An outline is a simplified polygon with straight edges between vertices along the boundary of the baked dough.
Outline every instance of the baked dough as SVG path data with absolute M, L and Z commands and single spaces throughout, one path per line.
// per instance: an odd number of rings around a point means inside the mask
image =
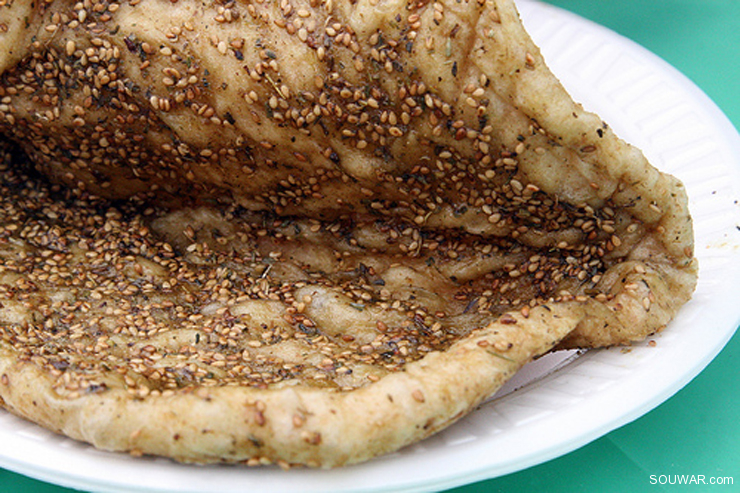
M 54 430 L 106 449 L 161 455 L 188 462 L 238 462 L 331 467 L 362 461 L 421 439 L 471 411 L 526 362 L 554 348 L 597 347 L 628 343 L 662 329 L 690 297 L 696 281 L 691 220 L 681 182 L 652 168 L 640 152 L 617 138 L 606 124 L 574 103 L 548 68 L 522 26 L 512 2 L 336 2 L 149 0 L 122 2 L 52 0 L 38 3 L 2 2 L 0 14 L 0 131 L 15 144 L 3 143 L 3 188 L 0 224 L 0 398 L 5 408 Z

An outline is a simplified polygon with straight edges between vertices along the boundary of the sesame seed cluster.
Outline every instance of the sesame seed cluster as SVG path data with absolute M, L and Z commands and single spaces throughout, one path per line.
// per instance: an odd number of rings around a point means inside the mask
M 382 17 L 373 3 L 282 2 L 179 2 L 171 18 L 162 19 L 156 31 L 136 29 L 145 19 L 159 16 L 160 2 L 59 1 L 38 3 L 27 36 L 29 50 L 17 65 L 3 73 L 0 89 L 0 121 L 4 132 L 22 145 L 39 169 L 59 182 L 112 198 L 139 197 L 177 204 L 194 198 L 235 201 L 249 208 L 324 219 L 338 217 L 350 209 L 359 214 L 405 219 L 419 226 L 461 227 L 486 236 L 525 235 L 531 229 L 552 231 L 552 221 L 562 221 L 519 165 L 519 160 L 542 160 L 557 140 L 515 107 L 469 54 L 486 51 L 476 41 L 478 24 L 486 36 L 496 37 L 498 11 L 440 2 L 410 4 L 393 17 Z M 531 70 L 537 61 L 527 51 L 508 68 L 514 72 Z M 590 154 L 595 148 L 585 145 L 581 152 Z
M 0 406 L 47 427 L 104 449 L 165 456 L 187 462 L 231 462 L 328 467 L 363 461 L 429 436 L 473 410 L 527 362 L 553 349 L 605 347 L 640 340 L 664 327 L 690 297 L 696 283 L 693 234 L 685 190 L 678 180 L 651 167 L 640 151 L 620 140 L 599 117 L 577 105 L 550 71 L 521 24 L 512 0 L 214 0 L 48 0 L 25 2 L 0 0 Z
M 525 318 L 532 307 L 551 301 L 610 297 L 596 288 L 603 273 L 642 233 L 639 222 L 630 223 L 624 242 L 616 233 L 616 225 L 632 219 L 609 208 L 564 203 L 532 184 L 518 166 L 521 156 L 544 154 L 553 140 L 536 122 L 511 112 L 489 88 L 489 78 L 454 53 L 470 49 L 472 32 L 460 27 L 471 9 L 446 12 L 444 3 L 417 4 L 372 30 L 372 18 L 358 33 L 349 15 L 371 15 L 327 2 L 179 2 L 184 7 L 156 35 L 132 29 L 158 2 L 43 2 L 36 6 L 38 30 L 24 59 L 0 77 L 0 128 L 21 146 L 39 172 L 66 186 L 66 191 L 29 178 L 5 164 L 6 196 L 5 245 L 16 245 L 3 260 L 4 296 L 22 320 L 2 328 L 6 338 L 19 351 L 58 377 L 58 390 L 71 397 L 121 384 L 138 397 L 201 385 L 273 386 L 300 381 L 341 391 L 359 387 L 449 344 L 496 318 L 517 323 L 506 311 L 518 310 Z M 511 135 L 493 132 L 497 116 L 511 120 Z M 429 75 L 418 68 L 425 56 L 442 68 Z M 291 62 L 312 61 L 305 73 L 293 73 Z M 536 63 L 529 53 L 521 59 L 521 71 Z M 499 22 L 493 9 L 486 22 Z
M 537 304 L 574 298 L 565 285 L 594 286 L 605 264 L 597 253 L 602 246 L 586 246 L 577 251 L 536 252 L 509 239 L 487 240 L 469 234 L 447 235 L 415 229 L 412 223 L 321 221 L 251 212 L 237 205 L 223 211 L 204 207 L 169 211 L 135 201 L 111 202 L 84 192 L 47 184 L 23 163 L 23 156 L 5 146 L 2 169 L 2 214 L 0 218 L 0 296 L 3 340 L 25 360 L 40 366 L 56 378 L 55 391 L 70 398 L 119 386 L 140 398 L 204 386 L 240 385 L 261 388 L 300 384 L 344 391 L 368 385 L 433 351 L 441 350 L 497 317 L 506 324 L 518 322 L 505 312 L 517 309 L 524 318 Z

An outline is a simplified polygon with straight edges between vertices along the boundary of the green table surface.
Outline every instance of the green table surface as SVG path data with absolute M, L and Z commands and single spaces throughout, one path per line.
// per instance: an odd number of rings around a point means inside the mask
M 567 455 L 513 474 L 449 490 L 456 493 L 522 491 L 573 492 L 584 491 L 611 492 L 674 491 L 740 491 L 740 332 L 701 374 L 666 402 L 644 416 Z M 736 127 L 740 129 L 740 0 L 548 0 L 552 4 L 571 11 L 626 36 L 664 59 L 692 80 L 718 105 Z M 0 493 L 60 493 L 74 491 L 0 469 Z M 652 484 L 662 475 L 673 478 L 677 475 L 703 475 L 707 484 L 686 486 Z M 731 478 L 734 484 L 710 485 L 709 480 L 713 478 Z

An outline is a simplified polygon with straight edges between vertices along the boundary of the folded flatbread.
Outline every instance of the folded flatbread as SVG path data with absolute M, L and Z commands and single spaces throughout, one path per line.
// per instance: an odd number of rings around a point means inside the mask
M 692 226 L 682 183 L 650 166 L 638 150 L 618 139 L 604 122 L 575 104 L 546 66 L 509 0 L 407 2 L 379 0 L 353 2 L 140 0 L 117 3 L 50 0 L 43 2 L 0 2 L 0 131 L 4 134 L 0 231 L 0 403 L 10 411 L 104 449 L 161 455 L 188 462 L 238 462 L 331 467 L 362 461 L 419 440 L 459 419 L 490 395 L 522 365 L 553 348 L 598 347 L 630 343 L 662 329 L 690 297 L 696 281 Z

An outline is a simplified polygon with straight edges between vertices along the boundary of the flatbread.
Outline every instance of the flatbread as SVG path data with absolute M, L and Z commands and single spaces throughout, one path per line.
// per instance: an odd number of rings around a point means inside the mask
M 681 182 L 652 168 L 640 152 L 617 138 L 603 121 L 574 103 L 548 68 L 522 26 L 512 2 L 337 2 L 234 2 L 207 4 L 191 0 L 87 4 L 60 0 L 34 5 L 12 1 L 0 7 L 0 130 L 24 152 L 4 143 L 3 201 L 0 236 L 0 398 L 5 408 L 54 430 L 106 449 L 161 455 L 188 462 L 238 462 L 331 467 L 362 461 L 421 439 L 469 413 L 526 362 L 552 349 L 625 344 L 662 329 L 690 297 L 696 281 L 691 220 Z

